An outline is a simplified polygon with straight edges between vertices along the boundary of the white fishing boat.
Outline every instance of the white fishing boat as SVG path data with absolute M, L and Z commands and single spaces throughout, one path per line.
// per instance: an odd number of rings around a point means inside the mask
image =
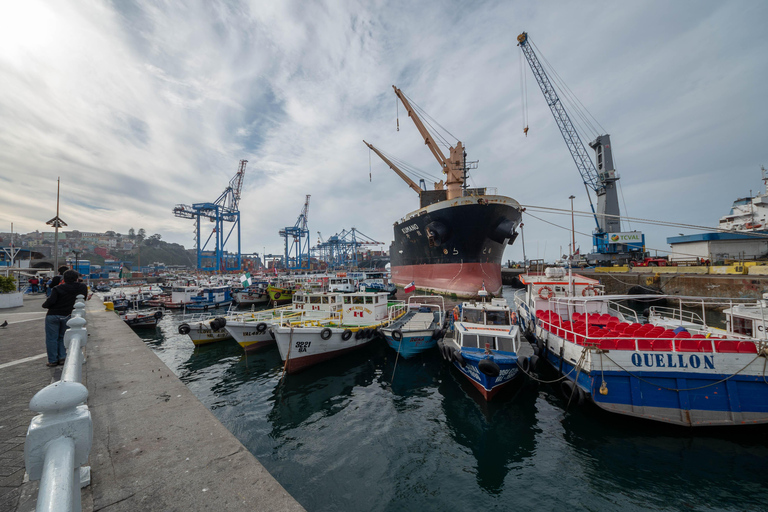
M 272 345 L 276 340 L 270 329 L 274 323 L 284 320 L 302 317 L 306 319 L 317 318 L 322 319 L 340 313 L 342 305 L 342 299 L 340 294 L 327 292 L 311 292 L 300 290 L 293 295 L 293 301 L 291 305 L 263 311 L 244 313 L 227 319 L 225 328 L 247 353 Z
M 232 336 L 225 328 L 227 321 L 227 317 L 223 316 L 214 316 L 204 313 L 186 316 L 178 327 L 179 334 L 188 335 L 195 345 L 202 345 L 225 340 L 233 338 Z
M 328 283 L 328 289 L 330 292 L 351 293 L 357 291 L 357 280 L 349 277 L 343 276 L 338 277 L 333 277 L 329 278 Z
M 314 365 L 367 345 L 378 335 L 379 329 L 405 314 L 405 306 L 401 304 L 400 311 L 393 315 L 388 314 L 387 293 L 355 292 L 342 295 L 342 310 L 325 318 L 312 317 L 304 314 L 297 318 L 285 318 L 272 327 L 281 357 L 285 363 L 285 372 L 294 373 Z
M 259 282 L 240 290 L 234 291 L 232 295 L 234 302 L 241 306 L 248 306 L 265 304 L 269 302 L 270 298 L 267 291 L 268 283 L 266 282 Z
M 120 314 L 120 318 L 129 326 L 134 328 L 147 327 L 156 327 L 159 321 L 163 316 L 163 311 L 158 309 L 154 310 L 143 310 L 133 309 Z
M 408 358 L 435 347 L 438 341 L 446 333 L 447 323 L 445 315 L 444 297 L 436 295 L 428 295 L 420 296 L 409 296 L 405 315 L 380 330 L 388 345 L 404 358 Z

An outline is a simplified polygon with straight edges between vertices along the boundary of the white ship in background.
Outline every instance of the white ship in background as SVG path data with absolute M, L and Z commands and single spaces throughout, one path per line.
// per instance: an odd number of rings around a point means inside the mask
M 768 230 L 768 177 L 766 169 L 762 165 L 762 181 L 764 182 L 765 190 L 764 194 L 753 197 L 738 198 L 733 204 L 730 213 L 719 220 L 718 228 L 725 230 L 730 230 L 744 232 L 764 231 Z

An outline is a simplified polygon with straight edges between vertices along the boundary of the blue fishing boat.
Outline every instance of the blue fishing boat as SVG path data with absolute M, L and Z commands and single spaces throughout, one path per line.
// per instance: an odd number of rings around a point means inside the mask
M 186 310 L 193 311 L 205 311 L 220 307 L 228 307 L 232 304 L 233 300 L 231 293 L 230 287 L 226 286 L 216 286 L 212 287 L 202 287 L 196 296 L 191 297 L 191 303 L 185 306 Z
M 443 357 L 454 365 L 480 392 L 486 400 L 490 400 L 502 389 L 513 381 L 518 374 L 521 366 L 526 369 L 530 361 L 530 357 L 523 358 L 523 363 L 519 363 L 518 353 L 522 347 L 521 335 L 515 313 L 503 298 L 495 298 L 488 302 L 484 300 L 488 293 L 483 290 L 477 293 L 483 300 L 466 302 L 455 308 L 449 316 L 452 320 L 450 328 L 438 345 Z
M 768 383 L 765 372 L 768 346 L 765 336 L 768 314 L 768 299 L 744 305 L 744 300 L 700 297 L 601 295 L 592 297 L 576 293 L 567 279 L 547 285 L 561 291 L 543 298 L 535 291 L 535 279 L 526 279 L 529 284 L 521 315 L 527 315 L 540 357 L 556 370 L 561 377 L 561 389 L 570 402 L 579 404 L 590 402 L 610 412 L 684 426 L 723 426 L 768 423 Z M 647 320 L 620 303 L 627 300 L 666 300 L 666 306 L 656 305 L 647 309 Z M 725 329 L 706 324 L 706 310 L 724 309 Z
M 445 310 L 444 301 L 441 296 L 411 296 L 408 301 L 405 315 L 385 328 L 381 329 L 382 334 L 390 347 L 397 351 L 400 356 L 408 358 L 436 346 L 437 341 L 445 334 Z M 402 306 L 401 302 L 399 306 L 390 307 L 391 314 Z

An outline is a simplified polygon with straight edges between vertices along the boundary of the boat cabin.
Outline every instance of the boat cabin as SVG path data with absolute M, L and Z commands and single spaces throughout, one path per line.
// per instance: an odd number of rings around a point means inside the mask
M 569 314 L 567 302 L 558 302 L 552 299 L 576 297 L 590 297 L 604 294 L 604 288 L 598 280 L 585 277 L 579 274 L 572 274 L 568 276 L 565 269 L 560 267 L 549 267 L 542 273 L 528 273 L 520 276 L 520 280 L 526 287 L 525 301 L 530 311 L 554 311 L 560 316 Z M 585 313 L 604 313 L 605 303 L 601 301 L 575 301 L 576 312 Z
M 511 310 L 505 298 L 495 298 L 488 302 L 464 302 L 454 316 L 454 333 L 456 337 L 456 341 L 462 348 L 471 348 L 496 350 L 506 352 L 516 352 L 519 347 L 520 335 L 515 312 Z
M 298 291 L 293 295 L 291 308 L 295 311 L 333 313 L 337 313 L 341 312 L 343 302 L 341 294 L 326 292 L 316 292 Z
M 333 292 L 350 293 L 356 291 L 356 283 L 355 279 L 348 277 L 333 277 L 329 279 L 328 286 L 328 291 Z
M 388 317 L 388 294 L 380 292 L 355 292 L 342 295 L 343 302 L 342 319 L 342 323 L 349 326 L 368 325 L 376 324 L 386 321 Z

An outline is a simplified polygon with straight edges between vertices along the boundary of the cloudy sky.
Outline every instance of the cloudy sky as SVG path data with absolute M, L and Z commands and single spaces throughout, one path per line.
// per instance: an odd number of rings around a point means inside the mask
M 759 166 L 768 164 L 768 30 L 768 1 L 555 2 L 362 1 L 48 1 L 0 2 L 0 231 L 40 231 L 55 213 L 56 177 L 62 180 L 61 218 L 80 231 L 144 229 L 189 247 L 193 246 L 193 222 L 172 216 L 174 204 L 214 201 L 227 185 L 242 158 L 248 160 L 241 205 L 243 251 L 282 252 L 278 229 L 294 224 L 308 193 L 312 195 L 308 219 L 313 241 L 352 227 L 388 245 L 392 238 L 392 222 L 418 207 L 417 195 L 363 145 L 362 138 L 427 174 L 439 175 L 439 167 L 402 108 L 397 108 L 394 83 L 467 147 L 469 160 L 480 160 L 471 184 L 492 187 L 523 204 L 567 209 L 574 194 L 576 211 L 590 209 L 583 184 L 542 96 L 527 68 L 529 134 L 524 137 L 518 34 L 524 30 L 578 98 L 611 135 L 623 199 L 624 215 L 714 227 L 736 197 L 763 190 Z M 524 217 L 527 256 L 553 258 L 566 249 L 571 233 L 548 223 L 570 227 L 569 217 L 540 213 Z M 665 237 L 695 231 L 632 223 L 623 229 L 644 229 L 650 249 L 668 249 Z M 578 217 L 575 230 L 590 233 L 594 221 Z M 507 249 L 505 259 L 521 259 L 520 242 Z M 576 235 L 583 252 L 589 249 L 590 238 Z

